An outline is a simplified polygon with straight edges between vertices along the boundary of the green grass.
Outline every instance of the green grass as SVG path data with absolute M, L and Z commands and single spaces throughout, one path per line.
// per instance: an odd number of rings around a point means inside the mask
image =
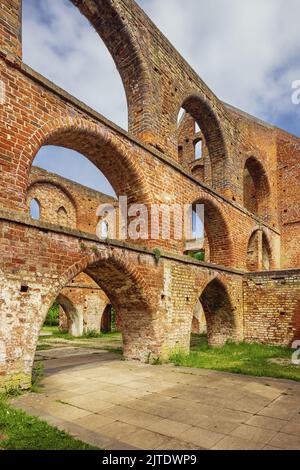
M 114 332 L 104 333 L 100 333 L 95 336 L 93 336 L 93 333 L 87 332 L 87 333 L 80 338 L 80 339 L 89 340 L 95 339 L 112 340 L 118 340 L 122 338 L 122 336 L 120 332 Z
M 108 339 L 106 340 L 114 339 L 118 339 L 118 340 L 123 337 L 122 336 L 120 332 L 114 332 L 100 333 L 95 330 L 88 330 L 87 332 L 82 335 L 79 339 L 89 340 L 98 339 Z
M 81 337 L 74 337 L 65 332 L 60 332 L 57 326 L 44 326 L 42 330 L 44 332 L 52 332 L 51 336 L 40 337 L 38 346 L 37 347 L 37 351 L 49 350 L 57 347 L 60 339 L 66 340 L 72 342 L 72 347 L 102 349 L 122 355 L 123 351 L 121 341 L 122 343 L 122 336 L 120 332 L 103 333 L 89 332 Z M 64 344 L 68 346 L 68 343 Z
M 58 326 L 59 324 L 59 304 L 55 303 L 54 303 L 50 309 L 47 315 L 45 322 L 46 325 L 51 326 Z
M 101 333 L 96 330 L 89 330 L 81 336 L 83 337 L 81 338 L 88 339 L 95 339 L 100 338 L 102 337 L 102 333 Z
M 9 405 L 5 397 L 0 396 L 0 449 L 11 450 L 95 450 L 97 449 L 71 437 L 70 435 L 51 426 L 37 418 L 28 415 L 22 411 L 15 409 Z
M 42 332 L 47 333 L 52 333 L 51 336 L 40 337 L 40 340 L 45 341 L 49 340 L 49 338 L 54 338 L 65 339 L 71 341 L 85 340 L 102 339 L 113 339 L 121 337 L 119 332 L 99 333 L 93 330 L 90 330 L 80 337 L 75 337 L 69 334 L 68 332 L 60 331 L 57 326 L 47 326 L 43 325 Z
M 43 351 L 53 349 L 53 345 L 47 344 L 38 344 L 37 349 L 36 347 L 36 351 Z
M 292 355 L 294 351 L 286 347 L 262 345 L 260 344 L 245 344 L 247 343 L 236 344 L 230 343 L 221 348 L 213 348 L 209 347 L 205 336 L 192 335 L 191 350 L 189 355 L 178 353 L 173 354 L 170 361 L 179 366 L 209 369 L 262 377 L 270 377 L 288 379 L 300 381 L 300 367 L 291 364 Z M 282 360 L 282 364 L 272 363 L 270 359 L 275 359 Z
M 37 393 L 39 393 L 40 390 L 39 387 L 40 382 L 44 376 L 44 366 L 43 362 L 38 361 L 40 362 L 35 362 L 33 367 L 32 374 L 32 378 L 31 391 Z
M 51 338 L 56 338 L 65 339 L 71 341 L 72 341 L 79 338 L 77 338 L 74 337 L 67 332 L 63 332 L 59 330 L 58 326 L 50 326 L 44 325 L 42 329 L 42 332 L 47 333 L 52 333 Z M 42 340 L 46 340 L 49 339 L 49 336 L 47 336 L 39 338 Z

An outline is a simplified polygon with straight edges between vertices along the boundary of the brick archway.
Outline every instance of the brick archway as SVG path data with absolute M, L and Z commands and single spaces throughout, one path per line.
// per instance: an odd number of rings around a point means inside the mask
M 235 338 L 235 329 L 236 329 L 234 313 L 234 308 L 227 289 L 223 282 L 217 278 L 216 278 L 207 284 L 200 297 L 200 301 L 204 310 L 207 326 L 207 332 L 209 345 L 214 346 L 222 346 L 229 340 Z
M 251 272 L 268 271 L 273 268 L 274 262 L 273 255 L 269 238 L 266 232 L 263 228 L 255 228 L 251 235 L 249 239 L 247 250 L 246 259 L 246 267 L 247 271 Z
M 220 209 L 212 200 L 205 198 L 201 198 L 194 202 L 194 208 L 197 204 L 204 205 L 204 228 L 206 240 L 204 244 L 208 244 L 210 263 L 225 266 L 232 266 L 234 263 L 233 243 L 232 238 L 228 224 L 223 214 Z
M 243 171 L 243 195 L 245 208 L 250 212 L 264 219 L 266 219 L 269 209 L 270 196 L 271 190 L 267 174 L 261 162 L 253 155 L 246 159 Z
M 50 179 L 44 178 L 39 178 L 41 179 L 36 179 L 29 185 L 28 190 L 29 191 L 36 186 L 41 185 L 48 185 L 52 186 L 61 191 L 62 191 L 71 202 L 75 208 L 76 210 L 77 208 L 77 204 L 76 200 L 67 188 L 62 184 L 57 183 Z
M 114 249 L 107 248 L 98 253 L 84 257 L 81 261 L 76 263 L 60 276 L 59 285 L 55 290 L 55 292 L 49 293 L 50 305 L 51 305 L 66 285 L 82 271 L 86 274 L 103 290 L 117 314 L 121 316 L 122 320 L 122 329 L 124 349 L 124 356 L 133 359 L 145 360 L 148 355 L 159 355 L 159 343 L 157 333 L 154 326 L 158 310 L 157 299 L 137 268 L 132 266 L 130 261 L 124 260 L 123 256 L 115 252 Z
M 122 81 L 128 105 L 129 123 L 129 130 L 133 133 L 139 133 L 139 123 L 137 123 L 137 111 L 140 107 L 144 107 L 149 100 L 149 96 L 154 96 L 149 64 L 141 45 L 143 44 L 142 35 L 138 27 L 133 28 L 129 22 L 131 18 L 132 12 L 128 12 L 128 7 L 118 0 L 113 2 L 109 0 L 69 0 L 74 6 L 85 18 L 101 39 L 109 52 L 115 64 Z M 14 7 L 17 11 L 18 16 L 13 25 L 21 32 L 21 21 L 22 0 L 14 1 Z M 18 52 L 21 57 L 21 33 L 16 37 L 19 41 L 19 47 Z M 138 8 L 134 3 L 129 6 L 133 10 Z M 102 44 L 99 39 L 99 50 Z
M 128 116 L 129 120 L 128 125 L 129 131 L 141 137 L 146 133 L 147 119 L 141 126 L 139 112 L 140 108 L 144 109 L 144 113 L 149 113 L 149 122 L 154 119 L 153 113 L 150 120 L 151 102 L 156 95 L 154 91 L 153 81 L 151 77 L 151 69 L 142 46 L 143 42 L 143 38 L 138 27 L 133 28 L 129 22 L 132 12 L 127 12 L 127 6 L 118 1 L 111 2 L 110 0 L 70 0 L 88 20 L 101 38 L 109 51 L 115 63 L 122 80 L 128 104 Z M 138 6 L 132 2 L 129 8 L 133 11 L 138 10 Z M 141 12 L 137 11 L 137 15 Z
M 222 181 L 224 181 L 225 170 L 228 153 L 224 134 L 220 120 L 211 107 L 210 104 L 201 97 L 196 95 L 193 95 L 186 98 L 181 106 L 188 114 L 192 116 L 200 128 L 205 140 L 205 144 L 208 150 L 211 168 L 211 175 L 212 187 L 215 189 L 222 189 Z
M 77 228 L 78 210 L 77 202 L 70 192 L 62 185 L 54 182 L 49 179 L 39 179 L 32 182 L 28 188 L 27 197 L 27 207 L 29 210 L 30 201 L 37 198 L 40 202 L 41 208 L 40 219 L 44 221 L 66 227 Z
M 75 306 L 71 299 L 64 294 L 60 293 L 56 299 L 56 303 L 61 306 L 67 318 L 69 327 L 69 332 L 72 336 L 77 337 L 81 336 L 83 333 L 83 318 L 78 311 Z
M 79 152 L 91 161 L 104 175 L 110 182 L 118 196 L 124 195 L 128 195 L 128 202 L 148 203 L 151 196 L 142 168 L 136 166 L 135 155 L 119 140 L 117 136 L 98 125 L 79 118 L 71 119 L 67 117 L 47 122 L 32 135 L 20 155 L 16 175 L 16 185 L 23 188 L 22 197 L 23 207 L 26 203 L 26 195 L 31 167 L 34 159 L 41 147 L 48 145 L 63 147 Z
M 52 256 L 59 260 L 58 264 L 53 260 L 42 281 L 36 273 L 32 282 L 33 287 L 20 294 L 20 286 L 13 281 L 8 285 L 9 295 L 19 303 L 18 315 L 13 320 L 9 326 L 7 335 L 3 344 L 8 358 L 2 365 L 4 371 L 8 370 L 10 374 L 18 374 L 20 385 L 25 388 L 29 386 L 32 368 L 40 332 L 49 310 L 63 289 L 69 285 L 73 278 L 84 272 L 90 276 L 103 290 L 116 311 L 122 318 L 122 329 L 125 358 L 140 360 L 146 362 L 152 357 L 157 357 L 161 355 L 166 341 L 165 333 L 161 326 L 162 307 L 159 303 L 159 291 L 162 287 L 160 280 L 152 282 L 154 268 L 148 260 L 140 265 L 139 259 L 136 253 L 130 251 L 125 254 L 123 249 L 105 246 L 96 251 L 92 249 L 94 245 L 80 249 L 78 242 L 73 241 L 68 250 L 68 254 L 63 252 L 65 246 L 61 245 L 62 252 L 52 246 Z M 45 256 L 46 245 L 42 242 Z M 8 375 L 4 380 L 10 380 Z M 22 317 L 22 324 L 18 321 Z
M 112 331 L 112 326 L 111 328 L 112 320 L 112 316 L 111 312 L 112 308 L 112 304 L 111 306 L 110 304 L 106 306 L 102 315 L 100 328 L 102 333 L 108 333 Z

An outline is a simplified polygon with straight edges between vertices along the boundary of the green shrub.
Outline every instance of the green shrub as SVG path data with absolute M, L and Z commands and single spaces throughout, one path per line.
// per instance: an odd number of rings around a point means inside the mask
M 89 338 L 87 339 L 94 338 L 98 338 L 102 336 L 102 335 L 99 331 L 91 329 L 92 330 L 88 330 L 84 333 L 83 338 Z
M 204 251 L 202 251 L 197 253 L 191 254 L 191 256 L 192 258 L 197 260 L 200 261 L 204 262 L 205 260 L 205 255 Z
M 49 326 L 58 326 L 59 324 L 59 304 L 55 303 L 54 303 L 51 308 L 50 308 L 45 321 L 44 325 Z
M 114 332 L 116 331 L 116 312 L 114 308 L 112 306 L 111 311 L 111 331 Z
M 153 251 L 154 257 L 157 263 L 158 263 L 161 257 L 161 250 L 159 248 L 155 248 Z

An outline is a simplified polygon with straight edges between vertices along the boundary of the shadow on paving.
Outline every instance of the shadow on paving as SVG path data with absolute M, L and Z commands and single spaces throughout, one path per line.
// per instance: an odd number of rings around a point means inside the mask
M 146 450 L 267 450 L 271 449 L 300 450 L 300 384 L 286 380 L 252 377 L 201 369 L 187 369 L 169 364 L 153 366 L 136 362 L 122 361 L 118 354 L 106 351 L 71 347 L 38 352 L 37 359 L 44 359 L 45 375 L 41 383 L 43 392 L 24 395 L 13 400 L 13 405 L 67 431 L 73 436 L 95 446 L 109 450 L 141 449 Z
M 35 358 L 35 362 L 42 362 L 44 366 L 44 371 L 45 375 L 50 375 L 55 373 L 85 365 L 87 366 L 94 363 L 103 363 L 115 361 L 120 361 L 120 355 L 106 351 L 101 351 L 93 349 L 84 349 L 73 347 L 69 347 L 71 348 L 56 349 L 38 352 Z

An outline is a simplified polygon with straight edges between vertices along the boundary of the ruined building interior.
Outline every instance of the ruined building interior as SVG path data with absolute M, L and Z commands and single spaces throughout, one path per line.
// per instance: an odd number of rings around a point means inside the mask
M 206 328 L 210 346 L 221 346 L 228 340 L 288 345 L 300 337 L 300 138 L 259 120 L 221 101 L 186 62 L 133 0 L 71 0 L 93 27 L 107 47 L 121 76 L 128 104 L 128 131 L 123 130 L 30 68 L 22 59 L 22 0 L 5 0 L 0 8 L 0 78 L 1 82 L 0 119 L 0 233 L 1 237 L 0 342 L 0 388 L 9 385 L 29 387 L 33 362 L 40 331 L 50 307 L 57 301 L 67 316 L 60 321 L 76 336 L 88 329 L 101 329 L 101 317 L 114 308 L 122 334 L 125 358 L 146 361 L 149 356 L 167 358 L 173 350 L 189 351 L 191 330 L 202 333 Z M 114 199 L 33 166 L 36 155 L 45 146 L 64 147 L 81 153 L 103 173 L 112 186 L 117 197 L 126 195 L 130 204 L 204 204 L 205 223 L 202 241 L 169 239 L 127 241 L 96 237 L 95 229 L 99 222 L 95 212 L 100 202 L 117 203 Z M 194 259 L 189 253 L 201 251 L 203 259 Z

